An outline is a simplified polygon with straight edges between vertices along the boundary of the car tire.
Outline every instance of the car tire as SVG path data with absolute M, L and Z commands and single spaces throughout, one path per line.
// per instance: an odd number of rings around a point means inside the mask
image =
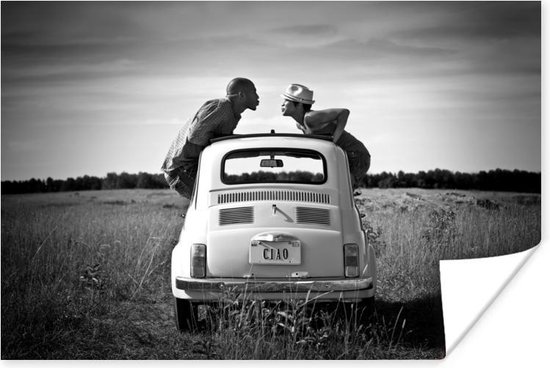
M 174 306 L 176 326 L 179 331 L 192 331 L 196 329 L 197 312 L 196 307 L 194 307 L 190 300 L 175 298 Z

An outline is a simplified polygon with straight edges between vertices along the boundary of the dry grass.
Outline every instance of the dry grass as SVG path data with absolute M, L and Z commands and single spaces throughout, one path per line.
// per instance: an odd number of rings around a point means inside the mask
M 174 327 L 170 286 L 170 255 L 182 225 L 180 214 L 184 204 L 172 192 L 164 190 L 109 191 L 2 196 L 2 292 L 2 359 L 343 359 L 440 358 L 445 354 L 439 285 L 438 259 L 490 256 L 526 250 L 540 241 L 540 196 L 512 194 L 417 190 L 365 190 L 357 200 L 365 215 L 364 222 L 378 255 L 379 283 L 377 293 L 377 314 L 364 326 L 354 325 L 352 315 L 336 319 L 341 313 L 320 312 L 313 319 L 297 301 L 289 300 L 278 305 L 262 305 L 258 302 L 228 303 L 218 312 L 215 327 L 192 334 L 179 334 Z

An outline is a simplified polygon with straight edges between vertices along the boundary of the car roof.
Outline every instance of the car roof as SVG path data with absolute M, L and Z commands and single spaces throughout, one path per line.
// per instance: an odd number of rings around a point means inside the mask
M 332 137 L 327 136 L 284 133 L 259 133 L 255 134 L 233 135 L 212 139 L 211 144 L 206 147 L 202 154 L 218 156 L 223 155 L 230 151 L 243 149 L 270 148 L 275 148 L 282 149 L 286 148 L 293 149 L 306 149 L 318 151 L 326 155 L 337 146 L 332 141 Z
M 276 133 L 273 131 L 270 133 L 264 133 L 244 134 L 240 135 L 238 134 L 221 137 L 215 138 L 210 140 L 211 143 L 214 143 L 227 140 L 240 139 L 264 137 L 274 138 L 275 137 L 290 137 L 304 139 L 316 139 L 328 141 L 332 141 L 332 136 L 320 135 L 299 134 L 289 133 Z

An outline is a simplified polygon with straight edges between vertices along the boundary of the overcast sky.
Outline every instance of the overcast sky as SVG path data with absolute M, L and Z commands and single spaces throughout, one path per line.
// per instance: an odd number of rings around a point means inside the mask
M 223 97 L 229 80 L 240 75 L 254 80 L 261 100 L 257 112 L 245 111 L 235 133 L 279 131 L 299 133 L 291 118 L 280 116 L 281 94 L 289 83 L 302 83 L 314 90 L 314 109 L 345 107 L 351 110 L 347 130 L 365 143 L 372 156 L 371 173 L 444 169 L 469 173 L 497 168 L 541 171 L 541 3 L 513 2 L 404 2 L 272 2 L 148 3 L 142 2 L 2 3 L 1 180 L 63 178 L 87 175 L 105 176 L 107 172 L 158 172 L 172 139 L 185 121 L 208 99 Z

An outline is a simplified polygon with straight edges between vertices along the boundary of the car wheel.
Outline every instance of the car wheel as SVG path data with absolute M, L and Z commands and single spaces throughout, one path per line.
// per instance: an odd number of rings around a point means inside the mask
M 196 329 L 197 312 L 196 307 L 194 307 L 190 300 L 175 298 L 174 308 L 175 314 L 176 325 L 179 331 L 192 331 Z

